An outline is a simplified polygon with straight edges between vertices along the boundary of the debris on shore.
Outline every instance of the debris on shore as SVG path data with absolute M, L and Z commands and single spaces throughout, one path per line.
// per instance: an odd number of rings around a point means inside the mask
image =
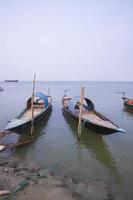
M 5 145 L 0 145 L 0 152 L 4 150 L 6 148 Z
M 33 142 L 32 140 L 27 140 L 23 141 L 14 143 L 4 144 L 5 143 L 0 144 L 0 152 L 6 149 L 12 150 L 17 147 L 21 147 L 20 146 L 29 144 Z
M 2 196 L 10 194 L 10 191 L 8 190 L 0 190 L 0 196 Z
M 14 190 L 13 189 L 13 188 L 17 188 L 17 192 L 14 194 L 13 199 L 18 200 L 25 200 L 23 199 L 29 200 L 33 199 L 34 200 L 50 200 L 52 199 L 57 200 L 61 199 L 66 200 L 77 200 L 81 199 L 86 200 L 111 200 L 110 195 L 106 184 L 100 181 L 96 181 L 83 183 L 83 182 L 78 183 L 74 183 L 70 178 L 66 177 L 62 177 L 56 176 L 50 173 L 41 166 L 34 163 L 25 163 L 24 161 L 11 159 L 7 160 L 5 159 L 1 161 L 0 162 L 0 191 L 6 191 L 10 196 L 10 191 Z M 23 181 L 27 181 L 28 184 L 24 187 L 19 190 L 20 183 L 25 182 Z M 1 194 L 5 196 L 0 196 L 0 198 L 4 199 L 4 197 L 8 197 L 8 195 L 6 194 Z

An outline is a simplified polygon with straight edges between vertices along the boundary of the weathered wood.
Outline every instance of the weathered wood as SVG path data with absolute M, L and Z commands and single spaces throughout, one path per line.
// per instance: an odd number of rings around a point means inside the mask
M 16 147 L 22 146 L 22 145 L 28 144 L 32 142 L 32 140 L 26 140 L 27 141 L 17 142 L 18 143 L 0 144 L 1 148 L 2 149 L 3 146 L 3 150 L 5 150 L 7 147 L 8 149 L 12 149 Z M 2 150 L 1 151 L 2 151 Z
M 11 121 L 8 125 L 7 124 L 6 130 L 14 131 L 18 133 L 19 134 L 20 134 L 22 133 L 20 130 L 20 133 L 19 132 L 19 128 L 26 128 L 27 125 L 27 128 L 30 128 L 30 134 L 31 132 L 31 124 L 32 118 L 31 105 L 30 103 L 30 108 L 27 109 L 27 107 L 22 111 L 14 118 Z M 49 111 L 50 113 L 51 107 L 52 97 L 50 96 L 47 97 L 48 102 L 48 106 L 46 108 L 42 102 L 44 102 L 43 98 L 42 101 L 39 101 L 39 104 L 35 104 L 34 107 L 34 124 L 38 121 L 42 119 L 42 116 L 46 116 Z M 42 95 L 44 95 L 43 92 Z M 31 98 L 30 99 L 31 101 Z
M 90 99 L 86 98 L 83 98 L 82 115 L 82 116 L 80 119 L 82 121 L 79 121 L 79 109 L 77 111 L 76 105 L 77 107 L 77 103 L 79 103 L 80 99 L 77 98 L 75 103 L 75 100 L 71 106 L 72 106 L 70 110 L 69 105 L 70 105 L 69 103 L 72 98 L 70 96 L 66 96 L 62 98 L 63 109 L 63 113 L 65 116 L 65 113 L 69 114 L 70 116 L 74 118 L 81 123 L 78 124 L 79 132 L 79 136 L 80 138 L 81 124 L 83 121 L 83 125 L 90 129 L 91 130 L 98 132 L 102 134 L 108 134 L 116 132 L 121 132 L 125 133 L 126 132 L 117 125 L 106 117 L 100 113 L 95 110 L 94 107 L 93 103 Z
M 31 124 L 31 134 L 35 133 L 34 132 L 34 96 L 35 84 L 36 74 L 34 74 L 33 87 L 32 95 L 31 108 L 32 117 Z
M 80 110 L 79 116 L 78 129 L 78 133 L 79 139 L 81 135 L 81 131 L 82 117 L 82 108 L 84 95 L 85 91 L 85 87 L 81 87 L 80 98 L 80 108 L 79 106 Z
M 83 112 L 82 114 L 82 118 L 86 120 L 88 120 L 93 123 L 97 124 L 97 125 L 106 127 L 114 129 L 117 129 L 117 126 L 109 121 L 110 120 L 104 120 L 102 119 L 93 112 L 92 113 L 88 111 L 87 112 Z
M 10 194 L 10 191 L 8 190 L 0 190 L 0 196 L 2 196 Z
M 22 145 L 28 144 L 32 142 L 32 140 L 28 140 L 20 142 L 19 142 L 12 144 L 12 147 L 15 147 L 13 148 L 18 147 Z

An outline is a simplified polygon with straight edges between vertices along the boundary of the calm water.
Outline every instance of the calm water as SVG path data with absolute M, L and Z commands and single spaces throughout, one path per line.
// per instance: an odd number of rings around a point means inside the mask
M 50 92 L 53 98 L 53 107 L 51 112 L 45 121 L 40 122 L 36 128 L 36 134 L 33 136 L 35 141 L 31 144 L 26 146 L 22 146 L 12 153 L 7 151 L 0 154 L 0 157 L 5 157 L 11 154 L 18 158 L 26 160 L 32 160 L 41 164 L 45 167 L 49 169 L 60 160 L 60 164 L 56 171 L 57 174 L 64 175 L 72 177 L 75 181 L 102 180 L 106 182 L 113 191 L 115 198 L 121 197 L 123 199 L 129 200 L 133 199 L 133 193 L 132 189 L 133 185 L 133 120 L 133 113 L 123 110 L 123 103 L 121 99 L 121 95 L 116 93 L 119 91 L 125 91 L 129 97 L 133 97 L 133 82 L 36 82 L 36 91 L 46 91 L 50 87 Z M 63 114 L 61 100 L 64 93 L 64 89 L 68 88 L 68 94 L 73 95 L 79 95 L 80 86 L 85 86 L 86 90 L 86 95 L 92 99 L 95 105 L 96 109 L 111 119 L 121 127 L 127 131 L 126 133 L 116 133 L 109 135 L 101 135 L 86 129 L 85 127 L 82 133 L 82 137 L 80 141 L 77 138 L 77 125 L 74 120 Z M 31 95 L 32 86 L 32 82 L 6 83 L 1 82 L 0 85 L 4 87 L 4 92 L 0 92 L 0 129 L 4 129 L 11 118 L 17 113 L 22 110 L 28 97 Z M 23 135 L 19 137 L 15 134 L 4 139 L 4 141 L 9 142 L 17 140 L 22 141 L 30 136 Z

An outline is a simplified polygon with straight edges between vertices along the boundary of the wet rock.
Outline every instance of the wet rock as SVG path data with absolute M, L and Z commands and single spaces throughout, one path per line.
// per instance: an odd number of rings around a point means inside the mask
M 72 191 L 70 192 L 75 192 L 75 187 L 77 186 L 73 183 L 72 179 L 68 178 L 64 178 L 64 179 L 63 183 L 65 187 L 70 188 L 68 189 Z
M 39 169 L 38 176 L 41 176 L 39 177 L 44 178 L 48 176 L 48 170 L 42 169 L 40 171 Z
M 62 187 L 62 185 L 63 185 L 61 180 L 59 180 L 52 178 L 54 179 L 49 180 L 51 179 L 49 179 L 46 181 L 47 185 L 54 187 Z
M 83 183 L 79 183 L 76 188 L 76 191 L 78 195 L 80 195 L 83 200 L 109 200 L 109 196 L 108 192 L 107 187 L 103 182 L 99 182 L 93 181 L 95 182 L 86 183 L 88 184 Z
M 80 195 L 84 195 L 87 191 L 87 185 L 84 183 L 79 183 L 76 188 L 76 192 Z

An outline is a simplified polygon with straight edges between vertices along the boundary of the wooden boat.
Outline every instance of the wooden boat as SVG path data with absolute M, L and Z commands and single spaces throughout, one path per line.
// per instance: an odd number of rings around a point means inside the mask
M 115 132 L 125 132 L 123 129 L 119 128 L 120 127 L 107 118 L 100 113 L 96 111 L 93 103 L 90 99 L 86 98 L 83 98 L 82 115 L 82 122 L 85 126 L 94 131 L 104 134 L 109 134 Z M 65 95 L 62 100 L 63 107 L 65 112 L 66 112 L 71 116 L 77 120 L 79 120 L 79 113 L 80 97 L 76 97 L 72 98 L 68 96 Z
M 51 96 L 47 95 L 47 97 L 44 93 L 40 92 L 36 92 L 38 93 L 35 93 L 33 106 L 34 120 L 35 123 L 41 119 L 45 117 L 45 115 L 47 115 L 51 109 L 51 104 L 52 100 Z M 26 127 L 26 129 L 29 125 L 31 127 L 32 115 L 31 105 L 32 101 L 32 97 L 28 99 L 27 104 L 25 109 L 18 114 L 10 121 L 5 130 L 10 130 L 21 129 L 21 130 Z
M 13 80 L 4 80 L 4 82 L 19 82 L 19 80 L 15 79 L 11 79 Z
M 125 95 L 125 92 L 116 92 L 123 95 L 122 97 L 124 104 L 125 112 L 127 108 L 127 111 L 133 111 L 133 99 L 129 98 L 128 99 Z
M 124 102 L 124 106 L 128 109 L 133 110 L 133 99 L 127 98 L 124 96 L 122 98 Z

